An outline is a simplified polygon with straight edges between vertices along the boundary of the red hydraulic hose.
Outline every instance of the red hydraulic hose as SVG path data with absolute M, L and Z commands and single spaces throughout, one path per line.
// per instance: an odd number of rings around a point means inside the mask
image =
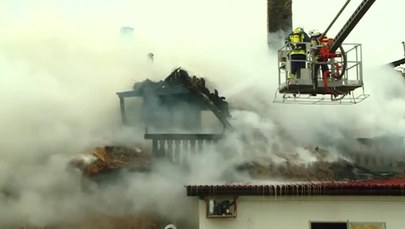
M 331 71 L 325 71 L 323 74 L 324 90 L 324 92 L 329 93 L 330 91 L 329 87 L 328 86 L 328 75 L 332 74 L 331 73 Z

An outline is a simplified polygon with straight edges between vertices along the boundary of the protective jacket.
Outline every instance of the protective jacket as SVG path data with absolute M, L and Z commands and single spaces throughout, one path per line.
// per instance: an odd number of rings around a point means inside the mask
M 310 42 L 310 39 L 308 35 L 304 32 L 294 33 L 294 32 L 290 34 L 288 38 L 289 41 L 292 46 L 291 54 L 293 55 L 296 54 L 301 54 L 305 55 L 306 53 L 306 45 L 301 43 L 304 42 Z

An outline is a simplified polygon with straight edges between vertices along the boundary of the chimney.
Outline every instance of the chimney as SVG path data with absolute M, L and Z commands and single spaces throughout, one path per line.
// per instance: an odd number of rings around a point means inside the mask
M 267 24 L 268 40 L 268 44 L 269 48 L 276 49 L 280 48 L 284 43 L 285 39 L 292 29 L 292 0 L 267 0 Z

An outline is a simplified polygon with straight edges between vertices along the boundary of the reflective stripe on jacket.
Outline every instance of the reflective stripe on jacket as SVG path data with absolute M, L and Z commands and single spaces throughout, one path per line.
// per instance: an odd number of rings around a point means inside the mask
M 289 53 L 292 55 L 297 54 L 301 54 L 305 55 L 306 53 L 306 51 L 301 49 L 294 49 Z
M 307 34 L 301 33 L 293 33 L 289 35 L 289 40 L 293 46 L 291 53 L 292 54 L 306 54 L 306 45 L 304 44 L 296 44 L 299 43 L 304 42 L 308 42 L 309 40 L 306 35 Z

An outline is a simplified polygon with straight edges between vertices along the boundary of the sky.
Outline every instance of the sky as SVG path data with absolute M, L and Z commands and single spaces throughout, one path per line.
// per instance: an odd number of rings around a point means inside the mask
M 96 23 L 105 26 L 107 21 L 111 30 L 122 25 L 130 25 L 135 27 L 137 32 L 152 34 L 154 29 L 162 23 L 162 17 L 169 14 L 170 7 L 178 3 L 183 5 L 181 15 L 171 17 L 167 22 L 188 27 L 187 23 L 192 23 L 201 28 L 208 26 L 201 14 L 193 10 L 198 8 L 200 12 L 209 12 L 213 18 L 221 14 L 227 13 L 219 23 L 229 28 L 242 29 L 242 25 L 259 25 L 264 23 L 256 21 L 257 17 L 244 17 L 242 13 L 237 16 L 241 19 L 236 25 L 230 25 L 230 20 L 235 12 L 227 6 L 227 2 L 220 3 L 213 1 L 208 1 L 204 3 L 196 1 L 181 1 L 177 0 L 160 3 L 161 9 L 154 8 L 157 1 L 146 2 L 142 1 L 103 1 L 102 3 L 92 0 L 80 3 L 80 7 L 76 6 L 76 1 L 59 1 L 55 2 L 47 0 L 18 0 L 14 1 L 2 0 L 0 4 L 8 11 L 6 15 L 7 23 L 25 24 L 34 18 L 42 23 L 52 24 L 52 20 L 46 20 L 55 16 L 67 18 L 72 23 L 79 23 L 83 26 L 95 27 Z M 401 43 L 404 39 L 405 32 L 402 28 L 401 16 L 405 4 L 401 1 L 388 0 L 384 1 L 377 0 L 347 39 L 347 42 L 360 42 L 364 44 L 366 53 L 379 54 L 378 60 L 385 61 L 403 57 L 403 51 Z M 330 0 L 326 2 L 321 0 L 310 0 L 306 1 L 293 1 L 293 25 L 301 26 L 308 30 L 313 28 L 324 31 L 335 16 L 346 0 Z M 336 34 L 362 0 L 351 0 L 348 6 L 342 15 L 332 28 L 329 36 Z M 250 1 L 238 0 L 233 3 L 236 9 L 245 5 L 247 9 L 255 5 L 263 5 L 263 0 Z M 189 21 L 183 21 L 182 17 L 189 17 L 194 19 Z M 376 45 L 381 43 L 385 45 Z M 160 30 L 165 28 L 159 27 Z
M 359 104 L 348 106 L 304 106 L 272 104 L 277 86 L 277 55 L 267 47 L 266 15 L 266 1 L 262 0 L 113 0 L 98 1 L 62 0 L 0 0 L 0 101 L 2 108 L 0 115 L 0 146 L 2 150 L 0 164 L 0 189 L 18 193 L 18 198 L 10 197 L 0 192 L 0 224 L 20 221 L 28 217 L 38 225 L 72 219 L 84 212 L 115 210 L 120 213 L 129 210 L 122 203 L 129 200 L 130 212 L 151 203 L 139 197 L 148 196 L 159 201 L 160 192 L 148 192 L 152 190 L 169 190 L 167 201 L 161 202 L 161 211 L 168 212 L 173 204 L 184 200 L 184 184 L 225 182 L 221 176 L 227 166 L 236 161 L 250 160 L 255 157 L 276 159 L 275 152 L 301 152 L 308 144 L 332 147 L 338 141 L 349 137 L 370 137 L 389 134 L 404 135 L 405 93 L 403 80 L 395 71 L 383 66 L 387 63 L 403 57 L 401 42 L 405 37 L 400 18 L 405 2 L 390 0 L 377 0 L 346 41 L 363 43 L 364 73 L 365 90 L 372 96 Z M 230 121 L 239 130 L 225 140 L 220 149 L 210 149 L 193 161 L 192 171 L 185 177 L 183 172 L 164 165 L 154 174 L 129 176 L 126 187 L 113 187 L 90 197 L 79 189 L 80 175 L 66 173 L 66 164 L 73 156 L 99 145 L 122 143 L 133 144 L 134 139 L 142 139 L 143 130 L 121 127 L 117 91 L 131 90 L 132 84 L 146 79 L 161 80 L 177 67 L 183 67 L 191 73 L 205 78 L 211 90 L 215 88 L 230 101 L 232 117 Z M 295 0 L 293 4 L 293 23 L 308 30 L 314 28 L 324 30 L 343 4 L 342 0 Z M 122 38 L 119 33 L 121 26 L 133 26 L 133 37 Z M 360 4 L 360 0 L 352 0 L 347 10 L 346 18 Z M 329 36 L 333 37 L 345 21 L 344 17 L 331 30 Z M 146 56 L 150 51 L 156 55 L 152 65 Z M 233 153 L 224 155 L 217 152 Z
M 389 62 L 402 58 L 404 54 L 401 42 L 405 40 L 405 31 L 401 28 L 403 27 L 402 20 L 403 10 L 405 6 L 405 2 L 390 0 L 376 0 L 366 14 L 347 38 L 345 42 L 362 43 L 364 47 L 365 57 L 371 56 L 382 63 Z M 329 24 L 346 2 L 346 0 L 330 0 L 326 1 L 318 0 L 308 0 L 306 1 L 293 1 L 293 24 L 297 26 L 301 25 L 308 30 L 314 28 L 324 32 Z M 336 22 L 330 31 L 329 36 L 332 37 L 339 31 L 347 20 L 362 1 L 360 0 L 351 0 L 349 4 L 341 16 Z

